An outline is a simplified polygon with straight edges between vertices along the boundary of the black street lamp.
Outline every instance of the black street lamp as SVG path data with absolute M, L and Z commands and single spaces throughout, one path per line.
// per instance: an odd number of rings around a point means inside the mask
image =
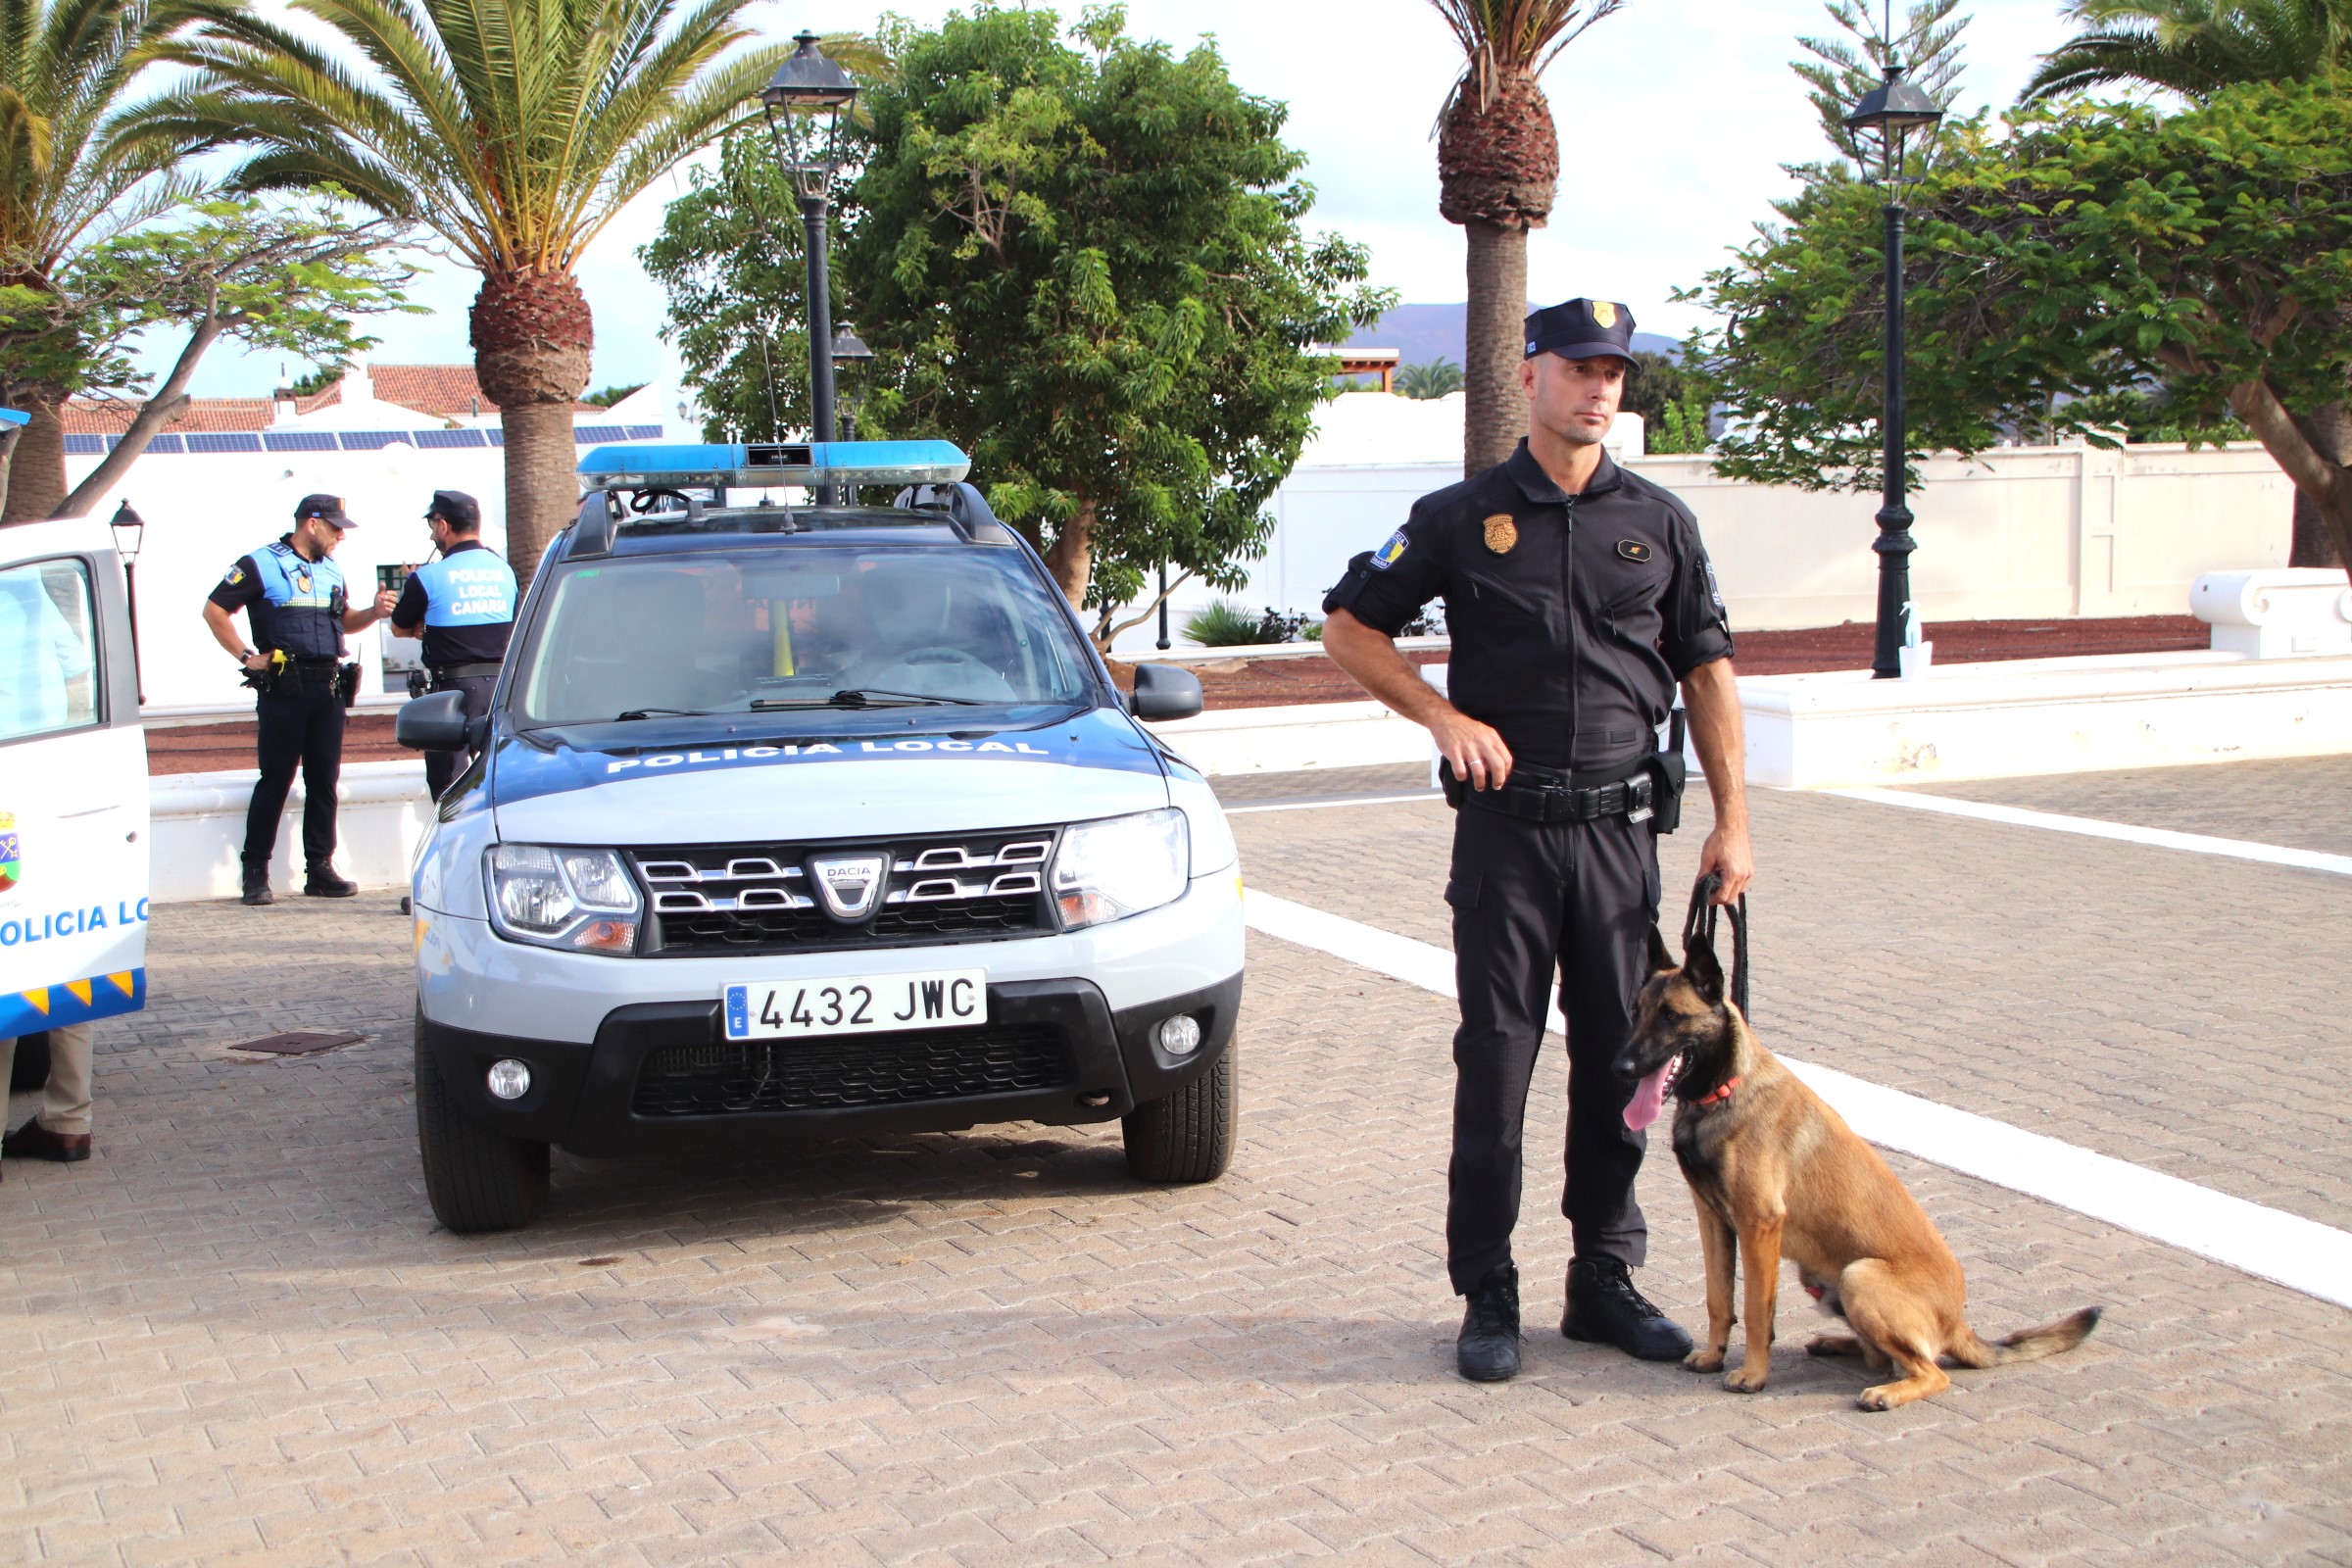
M 139 704 L 144 704 L 143 673 L 140 667 L 134 564 L 141 547 L 145 525 L 143 517 L 124 499 L 109 523 L 124 572 L 129 628 L 134 666 L 134 686 Z
M 838 374 L 850 377 L 854 404 L 858 382 L 853 377 L 875 358 L 873 351 L 856 334 L 845 325 L 833 333 L 831 359 Z M 855 407 L 842 411 L 840 417 L 840 432 L 842 441 L 857 440 Z
M 1852 131 L 1875 140 L 1880 154 L 1880 178 L 1886 190 L 1884 253 L 1886 297 L 1884 398 L 1882 419 L 1884 479 L 1883 505 L 1876 518 L 1881 534 L 1872 547 L 1879 556 L 1880 571 L 1873 674 L 1878 679 L 1898 675 L 1902 610 L 1910 602 L 1909 558 L 1917 545 L 1909 530 L 1914 517 L 1906 504 L 1907 438 L 1904 382 L 1905 332 L 1903 283 L 1904 207 L 1901 201 L 1908 139 L 1914 131 L 1932 132 L 1943 113 L 1924 90 L 1904 77 L 1900 60 L 1888 59 L 1881 86 L 1868 93 L 1842 122 Z
M 860 89 L 845 69 L 820 53 L 818 34 L 807 30 L 795 36 L 797 51 L 783 63 L 760 96 L 779 165 L 796 189 L 805 222 L 808 270 L 808 321 L 811 375 L 813 439 L 823 443 L 836 439 L 834 384 L 828 268 L 828 214 L 832 184 L 844 161 L 853 106 Z M 831 486 L 819 489 L 819 504 L 832 503 Z

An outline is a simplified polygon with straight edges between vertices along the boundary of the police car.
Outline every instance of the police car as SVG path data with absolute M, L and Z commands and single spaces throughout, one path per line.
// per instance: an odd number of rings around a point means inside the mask
M 1131 1169 L 1154 1184 L 1212 1181 L 1227 1169 L 1236 1131 L 1234 1037 L 1244 948 L 1237 847 L 1206 782 L 1137 721 L 1198 713 L 1199 681 L 1172 667 L 1145 666 L 1125 699 L 1035 551 L 965 483 L 965 456 L 944 441 L 599 448 L 585 457 L 579 518 L 550 546 L 522 605 L 489 713 L 468 722 L 456 691 L 412 701 L 397 722 L 403 745 L 476 755 L 440 802 L 414 863 L 418 1134 L 431 1207 L 453 1232 L 527 1225 L 545 1205 L 552 1146 L 594 1156 L 1030 1121 L 1072 1125 L 1120 1119 Z

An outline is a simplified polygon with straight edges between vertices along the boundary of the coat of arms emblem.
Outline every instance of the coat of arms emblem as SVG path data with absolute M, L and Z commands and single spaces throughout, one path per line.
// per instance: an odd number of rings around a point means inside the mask
M 1484 540 L 1488 549 L 1497 555 L 1504 555 L 1514 548 L 1519 538 L 1514 520 L 1508 513 L 1490 515 L 1484 522 Z

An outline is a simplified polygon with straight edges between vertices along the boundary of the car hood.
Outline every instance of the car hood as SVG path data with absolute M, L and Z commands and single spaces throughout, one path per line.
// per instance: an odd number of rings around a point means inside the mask
M 906 833 L 966 832 L 1105 816 L 1165 807 L 1170 799 L 1157 754 L 1123 713 L 1099 709 L 1046 724 L 1017 728 L 983 724 L 862 735 L 805 735 L 767 740 L 723 736 L 692 745 L 572 745 L 563 740 L 501 738 L 489 760 L 489 789 L 502 841 L 572 844 L 671 844 L 855 838 Z

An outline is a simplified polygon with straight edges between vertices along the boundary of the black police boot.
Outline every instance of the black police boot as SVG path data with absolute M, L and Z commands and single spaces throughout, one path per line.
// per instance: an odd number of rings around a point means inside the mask
M 1571 1262 L 1567 1280 L 1567 1300 L 1561 1333 L 1570 1340 L 1613 1346 L 1638 1359 L 1674 1362 L 1687 1356 L 1693 1347 L 1690 1337 L 1635 1289 L 1625 1262 L 1605 1257 L 1592 1260 L 1578 1259 Z
M 270 886 L 268 867 L 248 864 L 243 866 L 241 902 L 247 906 L 266 906 L 273 903 L 273 894 Z
M 1517 1270 L 1507 1263 L 1495 1269 L 1467 1294 L 1464 1320 L 1457 1339 L 1457 1368 L 1465 1379 L 1484 1382 L 1504 1381 L 1517 1375 L 1521 1367 L 1520 1321 Z
M 356 883 L 339 877 L 327 862 L 314 862 L 309 866 L 304 891 L 307 896 L 328 898 L 346 898 L 354 896 L 359 891 Z

